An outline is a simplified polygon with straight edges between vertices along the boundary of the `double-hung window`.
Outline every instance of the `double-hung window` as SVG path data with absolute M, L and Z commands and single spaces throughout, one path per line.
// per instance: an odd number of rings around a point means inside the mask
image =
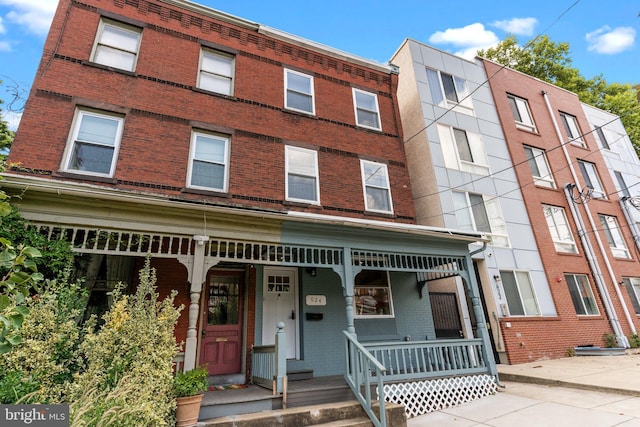
M 618 171 L 614 171 L 614 174 L 618 183 L 619 187 L 619 191 L 622 195 L 627 197 L 631 197 L 631 195 L 628 188 L 622 173 Z
M 380 116 L 377 95 L 353 88 L 353 100 L 354 104 L 356 121 L 357 125 L 368 128 L 377 130 L 381 130 Z
M 524 149 L 527 160 L 533 176 L 535 185 L 551 188 L 555 188 L 555 183 L 547 161 L 545 151 L 534 147 L 524 146 Z
M 319 195 L 317 153 L 316 151 L 297 147 L 285 146 L 286 164 L 286 200 L 299 201 L 309 203 L 319 203 Z
M 510 315 L 515 316 L 536 315 L 540 315 L 540 310 L 532 283 L 528 272 L 522 271 L 500 271 L 501 280 L 507 301 Z
M 354 300 L 354 312 L 356 318 L 390 318 L 394 317 L 394 313 L 392 300 L 392 296 L 388 271 L 368 270 L 363 270 L 355 277 Z
M 122 135 L 124 120 L 122 116 L 113 115 L 84 110 L 77 110 L 71 135 L 64 166 L 64 170 L 76 173 L 109 177 L 113 177 L 118 152 Z
M 361 160 L 361 168 L 364 196 L 365 194 L 365 210 L 384 213 L 392 213 L 393 210 L 387 166 L 384 164 L 365 160 Z
M 565 274 L 565 278 L 575 310 L 578 315 L 599 315 L 599 310 L 597 306 L 593 292 L 587 276 L 583 274 Z
M 560 112 L 560 115 L 562 123 L 570 143 L 582 146 L 584 147 L 585 145 L 583 138 L 578 125 L 576 117 L 572 115 L 566 113 Z
M 226 95 L 233 95 L 234 63 L 236 59 L 231 55 L 203 48 L 201 51 L 200 64 L 198 78 L 197 87 L 201 89 Z
M 312 76 L 301 73 L 292 70 L 284 69 L 285 91 L 285 108 L 309 114 L 315 114 L 314 91 L 314 84 Z
M 483 175 L 489 174 L 489 169 L 487 156 L 480 135 L 475 133 L 444 125 L 438 124 L 437 127 L 446 167 L 450 168 Z
M 606 237 L 614 257 L 623 258 L 630 258 L 630 254 L 621 232 L 616 217 L 600 214 L 599 217 L 602 229 Z
M 509 94 L 507 96 L 516 125 L 516 127 L 533 132 L 536 132 L 536 128 L 531 115 L 528 104 L 527 100 Z
M 599 178 L 596 168 L 595 164 L 586 161 L 578 160 L 579 167 L 582 173 L 586 186 L 593 189 L 592 197 L 597 198 L 601 198 L 606 199 L 606 194 Z
M 225 192 L 227 191 L 228 181 L 229 143 L 229 138 L 225 136 L 195 131 L 192 134 L 190 154 L 190 160 L 188 174 L 188 186 L 193 188 Z
M 600 143 L 600 144 L 603 149 L 609 150 L 611 149 L 608 141 L 603 128 L 601 126 L 597 126 L 594 130 L 594 135 L 595 133 L 596 138 Z
M 624 277 L 622 280 L 626 287 L 633 306 L 636 314 L 640 314 L 640 277 Z
M 463 230 L 477 231 L 487 233 L 491 239 L 490 244 L 494 246 L 506 247 L 510 246 L 506 225 L 499 203 L 498 199 L 486 197 L 480 194 L 452 191 L 454 209 L 458 227 Z
M 426 68 L 428 84 L 429 85 L 433 104 L 438 105 L 444 108 L 451 108 L 467 114 L 472 114 L 473 110 L 473 106 L 468 85 L 465 79 L 437 70 Z
M 108 20 L 101 20 L 92 55 L 92 61 L 104 65 L 129 71 L 134 71 L 136 64 L 142 32 L 140 28 Z
M 578 249 L 570 229 L 569 224 L 564 209 L 560 207 L 545 205 L 543 205 L 543 211 L 556 251 L 566 253 L 578 253 Z

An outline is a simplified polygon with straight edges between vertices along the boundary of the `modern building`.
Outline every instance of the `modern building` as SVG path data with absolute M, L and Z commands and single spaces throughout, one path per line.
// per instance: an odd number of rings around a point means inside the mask
M 490 240 L 487 247 L 475 243 L 471 244 L 475 272 L 481 285 L 483 300 L 497 357 L 504 363 L 518 363 L 541 357 L 547 347 L 541 344 L 543 337 L 520 337 L 521 325 L 543 325 L 540 320 L 557 318 L 557 311 L 534 235 L 535 228 L 530 222 L 520 186 L 487 80 L 487 75 L 481 62 L 469 61 L 413 40 L 405 40 L 390 61 L 400 69 L 398 97 L 417 220 L 419 224 L 452 228 L 486 233 Z M 448 309 L 447 321 L 460 331 L 460 336 L 473 337 L 473 316 L 466 309 L 469 298 L 462 287 L 451 281 L 448 285 L 438 288 L 430 285 L 430 292 L 451 295 L 453 309 Z M 531 348 L 535 353 L 523 356 L 517 353 Z
M 637 160 L 618 118 L 602 111 L 583 105 L 575 94 L 485 59 L 484 65 L 500 120 L 530 220 L 535 231 L 535 238 L 557 312 L 555 316 L 527 313 L 502 319 L 501 326 L 510 360 L 516 362 L 569 355 L 576 346 L 605 346 L 604 336 L 614 336 L 619 346 L 628 347 L 628 336 L 636 332 L 640 319 L 637 313 L 637 278 L 640 273 L 640 264 L 634 242 L 634 233 L 630 227 L 620 200 L 624 194 L 618 176 L 629 189 L 637 184 Z
M 357 397 L 367 381 L 402 381 L 443 376 L 486 377 L 495 390 L 496 371 L 468 244 L 486 240 L 482 228 L 422 225 L 416 219 L 396 95 L 398 70 L 184 0 L 60 0 L 25 110 L 11 150 L 2 188 L 21 195 L 20 212 L 50 238 L 67 239 L 86 262 L 82 274 L 91 293 L 89 312 L 101 313 L 109 304 L 108 292 L 119 280 L 135 286 L 135 272 L 150 253 L 161 295 L 178 290 L 177 302 L 187 305 L 174 333 L 184 344 L 183 369 L 206 363 L 213 378 L 226 382 L 246 382 L 272 367 L 274 355 L 255 357 L 256 350 L 285 354 L 287 371 L 314 377 L 345 376 Z M 442 340 L 429 293 L 451 279 L 469 299 L 464 313 L 473 313 L 475 329 L 460 340 Z M 505 246 L 510 238 L 505 228 L 492 230 L 491 241 Z M 287 335 L 283 345 L 272 351 L 277 329 Z

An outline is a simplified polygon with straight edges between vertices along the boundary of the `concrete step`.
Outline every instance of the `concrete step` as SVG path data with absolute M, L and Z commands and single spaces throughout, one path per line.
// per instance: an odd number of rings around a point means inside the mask
M 343 420 L 334 421 L 327 423 L 315 425 L 318 427 L 374 427 L 373 422 L 367 417 L 358 417 L 360 418 L 355 418 Z

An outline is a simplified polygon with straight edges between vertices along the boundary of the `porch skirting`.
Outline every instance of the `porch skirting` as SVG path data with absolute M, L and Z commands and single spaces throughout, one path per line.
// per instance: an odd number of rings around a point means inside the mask
M 497 386 L 495 377 L 487 374 L 464 376 L 409 382 L 385 384 L 384 388 L 386 401 L 404 405 L 406 413 L 409 418 L 469 402 L 496 393 Z

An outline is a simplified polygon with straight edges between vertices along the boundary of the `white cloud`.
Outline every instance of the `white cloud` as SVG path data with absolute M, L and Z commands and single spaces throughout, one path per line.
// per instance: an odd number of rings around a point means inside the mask
M 6 14 L 7 19 L 17 24 L 26 28 L 30 32 L 42 36 L 46 35 L 48 31 L 57 6 L 57 0 L 0 0 L 0 5 L 8 6 L 11 10 Z
M 636 32 L 632 27 L 619 27 L 612 29 L 606 25 L 594 31 L 586 34 L 586 39 L 589 44 L 588 50 L 601 54 L 606 54 L 611 55 L 619 53 L 629 49 L 634 45 Z
M 535 18 L 531 17 L 526 18 L 515 18 L 508 20 L 502 20 L 491 23 L 491 25 L 503 30 L 504 31 L 511 34 L 518 35 L 529 36 L 533 35 L 535 27 L 539 21 Z
M 477 49 L 485 49 L 494 46 L 499 43 L 499 39 L 493 31 L 486 30 L 483 24 L 479 23 L 475 23 L 461 28 L 450 28 L 444 31 L 437 32 L 430 36 L 428 42 L 435 44 L 449 44 L 461 49 L 454 54 L 470 59 L 474 57 Z
M 17 129 L 22 116 L 22 112 L 2 111 L 2 120 L 6 121 L 8 125 L 9 130 L 16 131 Z

